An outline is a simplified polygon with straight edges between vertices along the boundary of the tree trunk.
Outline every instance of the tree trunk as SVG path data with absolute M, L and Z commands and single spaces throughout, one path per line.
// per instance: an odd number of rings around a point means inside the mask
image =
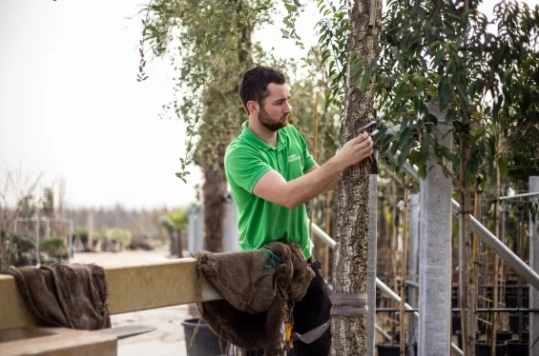
M 4 230 L 0 230 L 0 270 L 8 269 L 9 265 L 8 257 L 7 244 L 7 235 Z
M 226 181 L 224 170 L 224 159 L 225 147 L 221 143 L 216 150 L 217 157 L 210 158 L 210 151 L 206 150 L 203 154 L 202 164 L 204 176 L 203 192 L 204 210 L 204 249 L 211 252 L 223 252 L 223 220 L 225 212 Z
M 367 275 L 369 224 L 368 204 L 369 200 L 369 188 L 370 160 L 366 160 L 358 165 L 349 168 L 344 173 L 339 186 L 337 228 L 337 237 L 333 265 L 333 278 L 335 282 L 335 294 L 355 295 L 367 293 Z M 366 72 L 369 65 L 376 55 L 381 17 L 381 1 L 355 0 L 351 12 L 352 26 L 348 43 L 350 56 L 357 56 Z M 347 141 L 356 136 L 356 130 L 363 125 L 375 119 L 374 104 L 374 76 L 364 92 L 359 89 L 360 78 L 350 78 L 354 64 L 348 64 L 347 81 L 346 115 L 344 127 L 344 140 Z M 367 315 L 350 316 L 332 315 L 333 340 L 331 350 L 331 356 L 363 356 L 367 354 Z M 376 7 L 371 10 L 371 4 Z

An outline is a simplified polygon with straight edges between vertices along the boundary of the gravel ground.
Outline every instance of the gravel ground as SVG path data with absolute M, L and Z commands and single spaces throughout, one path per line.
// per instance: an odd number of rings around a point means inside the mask
M 157 329 L 149 333 L 125 339 L 119 341 L 118 356 L 169 356 L 187 356 L 184 332 L 181 322 L 191 317 L 187 305 L 177 306 L 116 315 L 111 316 L 112 326 L 139 325 L 155 326 Z M 128 251 L 116 253 L 76 253 L 72 262 L 94 263 L 104 266 L 131 265 L 132 264 L 157 262 L 166 260 L 168 251 L 164 248 L 159 248 L 153 251 Z

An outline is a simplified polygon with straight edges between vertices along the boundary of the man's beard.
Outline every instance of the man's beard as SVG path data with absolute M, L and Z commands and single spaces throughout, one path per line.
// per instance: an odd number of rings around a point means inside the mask
M 259 123 L 269 130 L 274 132 L 286 126 L 287 124 L 288 114 L 281 117 L 279 121 L 274 121 L 262 107 L 259 115 L 258 118 Z

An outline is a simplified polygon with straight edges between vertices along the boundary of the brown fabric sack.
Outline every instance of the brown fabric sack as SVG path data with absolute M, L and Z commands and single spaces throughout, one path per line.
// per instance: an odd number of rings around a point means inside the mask
M 87 265 L 81 264 L 64 264 L 43 265 L 39 267 L 31 266 L 16 268 L 12 267 L 2 272 L 14 276 L 21 295 L 30 311 L 42 322 L 44 326 L 63 327 L 82 330 L 96 330 L 110 327 L 110 317 L 107 304 L 107 285 L 103 267 L 91 264 Z
M 265 349 L 265 356 L 276 356 L 284 353 L 284 337 L 281 330 L 288 303 L 301 300 L 305 294 L 314 274 L 304 257 L 299 246 L 275 242 L 267 245 L 259 250 L 228 253 L 212 253 L 205 251 L 194 254 L 198 262 L 199 276 L 216 289 L 224 299 L 213 301 L 197 303 L 203 319 L 216 335 L 235 346 L 246 350 Z

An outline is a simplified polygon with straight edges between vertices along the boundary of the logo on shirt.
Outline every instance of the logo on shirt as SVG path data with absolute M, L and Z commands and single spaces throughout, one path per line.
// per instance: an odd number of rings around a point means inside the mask
M 291 154 L 288 158 L 288 163 L 291 163 L 295 161 L 302 160 L 303 160 L 303 157 L 300 156 L 296 154 Z

